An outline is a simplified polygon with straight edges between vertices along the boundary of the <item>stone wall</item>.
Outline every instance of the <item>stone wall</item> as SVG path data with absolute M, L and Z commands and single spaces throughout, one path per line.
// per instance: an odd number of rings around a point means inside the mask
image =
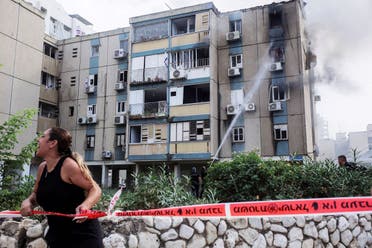
M 122 217 L 106 217 L 100 219 L 104 235 L 104 244 L 106 248 L 122 248 L 126 247 L 133 248 L 149 248 L 164 247 L 168 248 L 189 247 L 196 248 L 200 247 L 233 248 L 256 247 L 260 248 L 269 247 L 288 247 L 299 248 L 322 247 L 330 248 L 335 247 L 372 247 L 371 214 L 351 214 L 335 216 L 306 216 L 263 218 L 234 218 L 230 219 L 214 218 L 149 217 L 134 218 Z M 25 218 L 2 220 L 0 231 L 0 247 L 13 248 L 17 247 L 38 248 L 46 248 L 46 243 L 42 237 L 47 225 L 45 220 L 41 222 Z

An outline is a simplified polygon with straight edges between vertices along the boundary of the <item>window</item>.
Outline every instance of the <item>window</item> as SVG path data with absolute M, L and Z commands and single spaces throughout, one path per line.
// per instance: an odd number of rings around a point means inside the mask
M 70 117 L 74 115 L 74 106 L 69 106 L 69 115 Z
M 118 103 L 117 101 L 116 114 L 124 114 L 126 112 L 125 109 L 125 101 L 119 101 Z
M 93 75 L 89 75 L 89 80 L 88 84 L 90 85 L 86 85 L 86 87 L 89 86 L 97 86 L 98 78 L 98 74 L 91 74 Z
M 88 105 L 87 108 L 87 116 L 95 116 L 96 114 L 96 104 L 92 104 L 94 105 Z
M 44 43 L 44 54 L 50 57 L 55 58 L 56 56 L 57 48 L 48 44 L 49 43 Z
M 58 110 L 57 106 L 42 102 L 39 102 L 39 116 L 42 116 L 47 118 L 51 118 L 53 119 L 58 117 Z
M 175 123 L 171 123 L 171 142 L 184 141 L 206 140 L 210 140 L 210 124 L 209 120 L 198 120 L 200 121 L 181 122 Z
M 49 74 L 45 72 L 41 72 L 41 84 L 46 86 L 44 87 L 48 89 L 51 88 L 55 88 L 55 78 L 54 76 Z
M 197 49 L 185 50 L 174 52 L 171 55 L 171 60 L 172 60 L 171 64 L 174 69 L 180 68 L 184 68 L 184 69 L 200 67 L 205 66 L 209 66 L 209 48 L 199 48 Z
M 270 57 L 273 63 L 274 62 L 283 62 L 285 61 L 284 54 L 284 48 L 280 47 L 272 47 L 274 48 L 270 49 Z
M 195 16 L 189 16 L 191 17 L 186 17 L 175 19 L 172 20 L 172 35 L 176 35 L 188 33 L 195 32 Z
M 162 21 L 162 22 L 147 24 L 148 25 L 135 26 L 133 31 L 134 35 L 134 42 L 141 42 L 151 40 L 160 39 L 164 38 L 168 36 L 168 21 Z
M 210 98 L 210 93 L 209 84 L 202 84 L 204 85 L 199 85 L 185 86 L 184 89 L 183 100 L 183 104 L 193 103 L 204 102 L 209 102 Z M 171 92 L 171 94 L 173 93 L 175 92 Z
M 116 134 L 116 146 L 119 147 L 123 147 L 125 144 L 125 134 Z
M 95 136 L 93 135 L 88 135 L 86 138 L 86 147 L 89 148 L 94 148 L 95 146 Z
M 127 82 L 128 76 L 128 71 L 126 70 L 119 70 L 118 73 L 118 82 L 125 83 Z
M 288 140 L 287 131 L 287 124 L 283 124 L 281 125 L 274 125 L 274 139 L 277 140 Z
M 280 85 L 272 85 L 270 91 L 271 89 L 271 93 L 270 97 L 271 99 L 270 103 L 271 102 L 281 101 L 289 99 L 289 94 L 287 85 L 284 83 Z
M 230 58 L 230 67 L 233 68 L 242 68 L 243 66 L 242 58 L 242 54 L 237 54 L 239 55 L 231 55 Z
M 92 57 L 100 55 L 99 54 L 99 45 L 93 45 L 91 48 L 91 55 Z
M 167 54 L 163 53 L 163 54 L 150 55 L 146 56 L 136 57 L 132 59 L 131 80 L 132 83 L 141 82 L 163 82 L 167 79 L 168 75 L 168 69 L 166 65 Z
M 241 25 L 241 20 L 236 20 L 234 21 L 230 21 L 230 32 L 239 31 L 240 33 L 242 32 Z
M 120 40 L 120 49 L 123 49 L 124 51 L 128 51 L 128 40 Z
M 130 129 L 130 143 L 141 143 L 141 126 L 131 126 Z
M 232 136 L 233 142 L 244 142 L 244 127 L 236 127 L 234 128 L 233 128 L 232 132 Z

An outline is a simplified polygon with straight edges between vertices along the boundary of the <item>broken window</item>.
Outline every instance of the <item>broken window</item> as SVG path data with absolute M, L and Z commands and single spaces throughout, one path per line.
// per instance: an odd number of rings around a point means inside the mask
M 44 43 L 44 54 L 50 57 L 55 58 L 56 56 L 57 48 L 47 43 Z
M 288 140 L 287 131 L 287 124 L 283 124 L 279 125 L 274 125 L 274 140 Z
M 232 138 L 233 142 L 244 142 L 244 127 L 235 127 L 234 129 L 233 127 L 232 134 Z
M 92 57 L 100 55 L 99 54 L 99 45 L 94 45 L 92 46 L 91 47 L 91 55 Z
M 55 88 L 55 77 L 52 75 L 45 72 L 41 72 L 41 84 L 46 86 L 44 87 L 48 89 L 51 88 Z
M 164 38 L 168 36 L 168 23 L 167 21 L 163 21 L 158 23 L 153 23 L 145 25 L 134 27 L 134 42 L 141 42 L 151 40 L 160 39 Z
M 289 99 L 289 88 L 285 81 L 276 79 L 277 80 L 273 80 L 272 84 L 270 87 L 270 102 L 273 102 L 287 100 Z
M 131 126 L 130 129 L 130 143 L 141 143 L 141 126 Z
M 271 10 L 270 8 L 269 18 L 269 22 L 270 28 L 278 27 L 282 26 L 282 20 L 281 18 L 282 14 L 281 10 L 274 7 Z
M 128 73 L 128 71 L 126 70 L 119 70 L 118 73 L 118 82 L 125 83 L 127 83 Z
M 210 98 L 210 93 L 209 84 L 202 84 L 204 85 L 199 85 L 185 86 L 184 89 L 183 103 L 185 104 L 203 102 L 209 102 Z
M 69 115 L 70 117 L 74 115 L 74 106 L 69 106 Z
M 53 118 L 53 119 L 58 117 L 58 110 L 57 106 L 53 105 L 43 102 L 39 102 L 39 116 L 42 116 L 48 118 Z
M 273 47 L 272 49 L 271 47 L 269 54 L 270 52 L 270 57 L 272 61 L 272 62 L 276 63 L 274 62 L 283 62 L 285 61 L 284 52 L 284 48 L 282 47 Z
M 172 35 L 176 35 L 188 33 L 195 32 L 195 16 L 189 16 L 191 17 L 186 17 L 175 19 L 172 20 Z
M 230 32 L 232 32 L 237 31 L 241 33 L 242 32 L 241 25 L 241 20 L 237 20 L 233 21 L 230 21 L 229 28 Z
M 171 64 L 174 69 L 186 69 L 199 67 L 204 66 L 209 66 L 209 49 L 207 46 L 206 48 L 202 48 L 186 50 L 177 51 L 172 53 L 171 56 L 172 62 Z
M 171 123 L 171 142 L 184 141 L 206 140 L 210 140 L 210 124 L 209 120 L 198 120 L 200 121 L 181 122 L 175 123 Z

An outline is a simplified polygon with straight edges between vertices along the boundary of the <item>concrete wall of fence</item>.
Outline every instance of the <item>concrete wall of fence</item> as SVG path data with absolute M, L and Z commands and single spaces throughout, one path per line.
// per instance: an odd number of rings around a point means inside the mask
M 194 248 L 203 247 L 225 248 L 266 247 L 290 247 L 297 248 L 324 247 L 328 248 L 335 247 L 372 247 L 371 214 L 349 214 L 336 216 L 325 215 L 261 218 L 192 218 L 170 217 L 105 217 L 100 219 L 104 235 L 104 244 L 106 248 L 122 247 L 137 248 L 155 248 L 160 247 L 173 248 L 190 247 Z M 0 240 L 0 247 L 13 248 L 19 247 L 36 248 L 47 248 L 43 235 L 47 226 L 46 221 L 39 221 L 26 218 L 1 219 Z

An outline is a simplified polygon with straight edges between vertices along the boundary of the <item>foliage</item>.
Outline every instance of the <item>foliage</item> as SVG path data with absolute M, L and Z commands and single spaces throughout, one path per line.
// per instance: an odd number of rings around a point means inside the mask
M 8 189 L 4 189 L 0 190 L 0 210 L 19 210 L 21 205 L 21 202 L 28 197 L 31 193 L 33 188 L 34 182 L 34 178 L 32 177 L 24 177 L 18 185 L 17 187 L 11 190 Z
M 206 179 L 207 183 L 207 187 L 216 190 L 216 196 L 223 202 L 246 201 L 257 200 L 280 199 L 312 198 L 346 196 L 369 195 L 372 184 L 372 169 L 364 169 L 350 170 L 340 167 L 331 161 L 326 161 L 316 162 L 310 160 L 302 164 L 285 161 L 262 160 L 257 154 L 252 152 L 248 154 L 241 154 L 235 155 L 231 161 L 220 162 L 209 167 Z
M 141 173 L 137 175 L 134 175 L 137 183 L 133 190 L 124 190 L 114 209 L 130 210 L 139 209 L 151 209 L 185 205 L 189 205 L 207 203 L 217 202 L 214 196 L 214 190 L 207 190 L 205 193 L 206 197 L 201 199 L 195 198 L 191 193 L 189 185 L 189 178 L 184 177 L 176 179 L 174 174 L 167 172 L 165 165 L 158 168 L 151 168 L 145 173 Z M 115 191 L 116 190 L 105 190 L 101 199 L 97 206 L 98 209 L 106 210 Z
M 9 117 L 9 119 L 3 123 L 0 127 L 0 179 L 0 188 L 4 190 L 7 189 L 11 189 L 18 186 L 14 184 L 17 183 L 21 179 L 19 173 L 24 163 L 29 163 L 32 157 L 37 145 L 36 138 L 29 144 L 22 148 L 20 154 L 14 154 L 14 149 L 17 143 L 17 136 L 25 129 L 30 125 L 32 118 L 36 113 L 36 109 L 27 109 Z

